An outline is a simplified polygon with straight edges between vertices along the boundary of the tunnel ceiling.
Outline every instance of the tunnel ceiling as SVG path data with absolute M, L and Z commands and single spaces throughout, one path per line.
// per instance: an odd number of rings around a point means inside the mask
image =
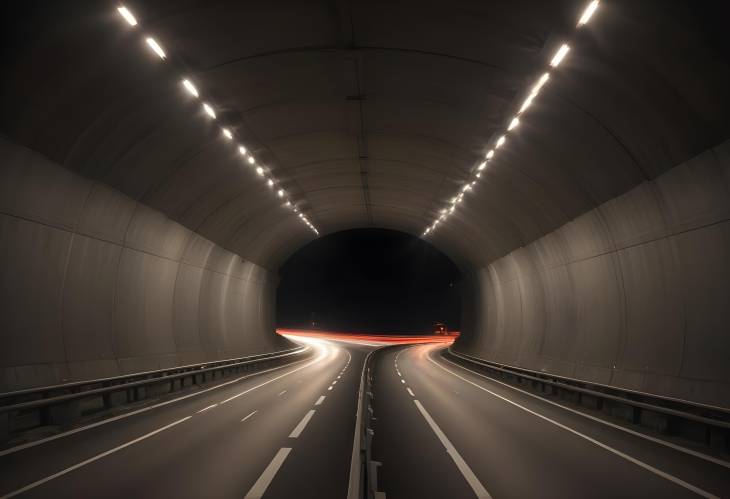
M 114 2 L 18 2 L 3 14 L 5 58 L 2 84 L 2 131 L 14 141 L 38 151 L 78 173 L 105 182 L 249 260 L 276 269 L 291 252 L 316 236 L 273 194 L 220 133 L 220 125 L 230 127 L 323 234 L 348 228 L 376 226 L 421 235 L 474 172 L 496 135 L 502 131 L 561 43 L 569 39 L 571 50 L 526 115 L 460 206 L 429 238 L 463 267 L 481 266 L 541 236 L 603 202 L 660 173 L 727 137 L 730 78 L 727 50 L 717 13 L 693 2 L 603 1 L 591 24 L 577 31 L 574 26 L 586 1 L 439 2 L 345 1 L 169 1 L 125 3 L 141 22 L 135 29 L 121 21 Z M 199 105 L 180 85 L 180 76 L 189 76 L 217 109 L 218 120 L 207 119 Z M 164 62 L 143 44 L 145 34 L 155 35 L 169 55 Z

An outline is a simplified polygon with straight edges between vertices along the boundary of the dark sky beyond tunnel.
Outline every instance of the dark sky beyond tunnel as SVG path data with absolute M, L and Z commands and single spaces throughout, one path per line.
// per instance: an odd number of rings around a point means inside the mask
M 337 233 L 317 239 L 294 254 L 280 270 L 281 281 L 277 293 L 277 327 L 309 328 L 313 319 L 319 329 L 345 331 L 423 333 L 431 330 L 435 322 L 443 320 L 451 330 L 459 327 L 460 303 L 458 284 L 460 274 L 458 269 L 446 256 L 424 241 L 400 232 L 377 229 L 356 229 Z

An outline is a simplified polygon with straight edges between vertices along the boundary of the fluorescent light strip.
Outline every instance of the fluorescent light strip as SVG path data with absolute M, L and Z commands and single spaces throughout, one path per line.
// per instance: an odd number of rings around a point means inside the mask
M 147 37 L 146 40 L 147 45 L 162 59 L 166 59 L 166 54 L 162 48 L 155 39 L 151 37 Z
M 199 93 L 197 89 L 188 79 L 181 80 L 183 85 L 188 92 L 195 97 L 199 97 Z
M 553 67 L 558 67 L 565 57 L 571 48 L 566 44 L 562 44 L 554 56 L 549 65 Z
M 530 107 L 542 88 L 550 78 L 550 72 L 544 72 L 532 88 L 520 107 L 516 117 L 514 116 L 507 127 L 508 132 L 513 130 L 519 126 L 520 122 L 520 116 Z M 592 0 L 585 7 L 577 23 L 577 28 L 584 26 L 593 16 L 599 5 L 599 0 Z M 557 68 L 563 61 L 570 50 L 570 46 L 566 43 L 562 43 L 550 61 L 549 65 L 553 68 Z M 470 189 L 476 183 L 476 179 L 471 182 L 463 186 L 460 194 L 456 197 L 452 199 L 452 206 L 448 213 L 452 213 L 455 208 L 462 200 L 464 193 Z M 493 148 L 488 151 L 485 156 L 487 161 L 491 160 L 494 156 L 495 150 L 502 146 L 506 141 L 506 134 L 502 134 L 496 141 Z M 435 220 L 423 233 L 424 236 L 435 230 L 438 223 L 444 219 L 444 210 L 441 210 L 442 215 Z M 478 166 L 474 175 L 477 179 L 481 177 L 481 173 L 486 167 L 487 162 L 482 162 Z
M 121 17 L 131 26 L 138 26 L 138 21 L 128 8 L 124 6 L 119 6 L 117 10 Z M 145 41 L 158 57 L 164 60 L 167 56 L 160 44 L 154 38 L 147 36 Z M 200 93 L 194 84 L 189 79 L 185 78 L 180 81 L 188 93 L 197 98 L 200 98 Z M 215 111 L 212 106 L 204 102 L 202 105 L 203 109 L 208 116 L 213 119 L 217 118 Z M 303 222 L 319 236 L 319 232 L 301 212 L 299 215 Z M 229 128 L 222 127 L 221 130 L 222 135 L 229 140 L 233 140 L 233 134 Z M 247 153 L 246 147 L 239 144 L 238 149 L 239 153 L 245 157 Z M 285 198 L 286 192 L 282 189 L 276 190 L 278 198 Z M 263 168 L 259 166 L 255 169 L 259 176 L 264 176 L 265 172 Z M 286 206 L 293 206 L 294 211 L 298 213 L 298 209 L 290 200 L 286 199 Z M 275 183 L 273 179 L 269 178 L 266 182 L 270 188 L 273 188 Z M 255 165 L 255 159 L 250 154 L 247 158 L 249 164 Z
M 588 23 L 591 18 L 595 12 L 599 4 L 599 0 L 592 0 L 588 5 L 583 12 L 578 22 L 577 26 L 582 26 Z
M 122 6 L 117 9 L 119 13 L 125 20 L 128 24 L 132 26 L 136 26 L 138 23 L 136 19 L 132 13 L 126 7 Z

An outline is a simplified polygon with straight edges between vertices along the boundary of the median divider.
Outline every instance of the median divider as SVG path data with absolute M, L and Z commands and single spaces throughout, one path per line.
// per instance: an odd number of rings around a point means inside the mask
M 253 372 L 298 361 L 311 355 L 311 347 L 303 346 L 271 353 L 175 367 L 92 380 L 88 380 L 10 392 L 0 393 L 0 441 L 6 440 L 17 433 L 38 427 L 51 425 L 68 426 L 83 417 L 105 411 L 117 406 L 144 401 L 245 372 Z
M 374 434 L 372 424 L 374 420 L 373 401 L 371 361 L 375 353 L 385 349 L 398 347 L 394 345 L 378 348 L 368 353 L 364 361 L 359 388 L 357 411 L 347 499 L 385 499 L 385 493 L 377 491 L 377 469 L 382 463 L 372 460 L 372 442 Z
M 573 404 L 597 411 L 608 417 L 619 419 L 627 423 L 644 427 L 666 436 L 681 437 L 707 446 L 711 449 L 726 454 L 730 453 L 730 409 L 589 382 L 492 362 L 455 351 L 450 347 L 441 353 L 444 358 L 492 378 L 527 391 L 546 399 L 557 399 L 564 405 Z

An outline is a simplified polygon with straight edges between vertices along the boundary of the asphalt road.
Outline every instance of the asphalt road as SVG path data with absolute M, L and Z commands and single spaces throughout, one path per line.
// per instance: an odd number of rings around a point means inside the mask
M 309 339 L 315 351 L 314 357 L 305 361 L 257 374 L 172 402 L 30 447 L 10 452 L 0 452 L 0 497 L 57 498 L 202 498 L 283 497 L 310 498 L 344 497 L 347 490 L 360 376 L 365 355 L 372 347 Z
M 374 459 L 383 463 L 379 470 L 379 488 L 389 499 L 410 498 L 460 498 L 481 497 L 508 498 L 636 498 L 730 497 L 730 463 L 716 463 L 593 420 L 460 367 L 441 357 L 439 344 L 386 349 L 376 356 L 374 371 L 375 414 Z
M 144 406 L 137 411 L 21 448 L 0 451 L 0 497 L 59 498 L 345 498 L 348 486 L 358 392 L 364 357 L 380 344 L 302 338 L 311 344 L 315 354 L 304 361 L 235 379 L 161 403 Z M 373 458 L 381 462 L 378 487 L 389 498 L 483 498 L 730 497 L 730 463 L 709 459 L 621 430 L 484 377 L 441 358 L 442 345 L 425 344 L 384 349 L 373 356 L 375 423 Z

